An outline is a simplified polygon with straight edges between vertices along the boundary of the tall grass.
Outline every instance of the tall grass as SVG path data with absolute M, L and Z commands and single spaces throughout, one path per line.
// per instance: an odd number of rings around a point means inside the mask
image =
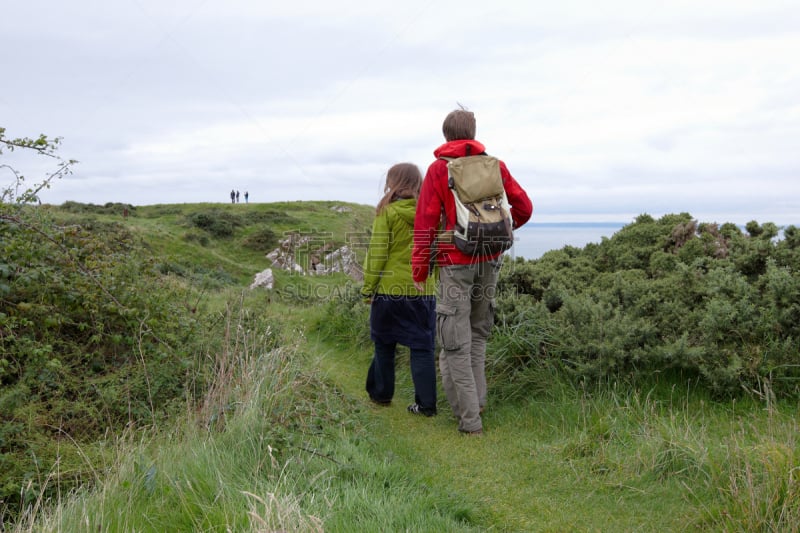
M 565 443 L 561 449 L 562 456 L 590 484 L 602 478 L 607 486 L 629 487 L 649 492 L 659 486 L 680 492 L 686 504 L 682 517 L 690 529 L 724 531 L 800 531 L 800 452 L 796 406 L 786 402 L 764 403 L 753 397 L 738 401 L 711 400 L 708 394 L 689 385 L 675 386 L 657 382 L 648 390 L 610 383 L 599 385 L 591 392 L 585 390 L 572 401 L 566 398 L 559 408 L 564 417 L 561 423 Z M 573 414 L 568 416 L 570 404 L 574 406 Z M 657 505 L 650 510 L 655 513 L 661 507 Z
M 456 507 L 449 511 L 451 498 L 418 486 L 403 463 L 388 460 L 375 446 L 364 411 L 354 401 L 323 380 L 309 364 L 302 332 L 286 324 L 286 308 L 266 309 L 259 303 L 241 301 L 228 305 L 223 313 L 223 333 L 218 350 L 207 353 L 213 374 L 207 394 L 191 407 L 181 421 L 167 431 L 150 428 L 138 430 L 133 428 L 116 440 L 114 459 L 102 467 L 94 487 L 60 495 L 56 501 L 40 501 L 26 509 L 12 530 L 18 533 L 37 531 L 301 531 L 406 530 L 452 531 L 464 529 Z
M 727 531 L 749 531 L 800 532 L 800 442 L 798 438 L 798 423 L 793 413 L 790 417 L 771 408 L 767 424 L 742 423 L 740 428 L 727 439 L 727 454 L 712 466 L 709 484 L 717 488 L 713 504 L 707 510 L 706 521 Z
M 254 327 L 247 310 L 240 306 L 237 310 L 230 306 L 225 313 L 224 334 L 219 350 L 207 354 L 213 374 L 206 394 L 198 404 L 189 401 L 186 417 L 167 433 L 151 428 L 128 432 L 118 439 L 116 458 L 106 469 L 108 474 L 95 488 L 64 497 L 53 513 L 41 513 L 42 506 L 32 506 L 17 526 L 17 531 L 71 531 L 92 530 L 115 531 L 190 531 L 230 527 L 234 530 L 258 529 L 266 523 L 269 530 L 284 529 L 306 531 L 318 530 L 318 520 L 300 511 L 295 496 L 284 487 L 279 447 L 285 440 L 284 413 L 291 409 L 295 396 L 302 394 L 311 379 L 303 374 L 303 365 L 294 356 L 295 345 L 277 346 L 273 329 L 265 323 Z M 259 498 L 270 505 L 260 505 Z

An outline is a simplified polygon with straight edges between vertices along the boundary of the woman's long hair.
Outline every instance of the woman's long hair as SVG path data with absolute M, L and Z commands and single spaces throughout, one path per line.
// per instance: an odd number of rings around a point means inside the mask
M 412 198 L 418 199 L 422 182 L 422 176 L 418 167 L 411 163 L 399 163 L 394 165 L 388 170 L 384 190 L 384 195 L 376 206 L 376 214 L 380 214 L 386 207 L 389 203 L 402 199 Z

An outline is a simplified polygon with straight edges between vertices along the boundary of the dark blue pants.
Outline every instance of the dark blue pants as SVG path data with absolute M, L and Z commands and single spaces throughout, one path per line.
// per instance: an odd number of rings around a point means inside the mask
M 382 343 L 376 341 L 374 356 L 367 374 L 366 389 L 372 400 L 383 403 L 391 401 L 394 395 L 395 383 L 395 359 L 397 343 Z M 410 359 L 411 375 L 415 391 L 415 402 L 425 410 L 436 411 L 436 380 L 435 359 L 433 349 L 420 349 L 410 348 Z

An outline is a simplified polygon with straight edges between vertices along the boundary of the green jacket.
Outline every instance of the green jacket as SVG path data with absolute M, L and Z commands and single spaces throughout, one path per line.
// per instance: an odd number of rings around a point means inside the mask
M 368 297 L 378 294 L 400 296 L 435 295 L 435 280 L 433 276 L 426 279 L 424 292 L 418 292 L 414 286 L 411 271 L 411 255 L 416 204 L 416 199 L 401 199 L 388 204 L 382 213 L 377 216 L 373 224 L 372 233 L 364 265 L 364 282 L 361 294 Z

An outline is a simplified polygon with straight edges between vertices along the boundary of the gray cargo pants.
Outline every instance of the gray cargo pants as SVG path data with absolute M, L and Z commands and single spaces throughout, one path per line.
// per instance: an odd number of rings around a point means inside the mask
M 480 410 L 486 403 L 487 392 L 485 370 L 486 341 L 493 324 L 496 286 L 500 260 L 488 262 L 440 267 L 439 289 L 437 301 L 437 335 L 441 347 L 439 365 L 443 389 L 454 414 L 459 421 L 458 429 L 463 432 L 482 430 Z

